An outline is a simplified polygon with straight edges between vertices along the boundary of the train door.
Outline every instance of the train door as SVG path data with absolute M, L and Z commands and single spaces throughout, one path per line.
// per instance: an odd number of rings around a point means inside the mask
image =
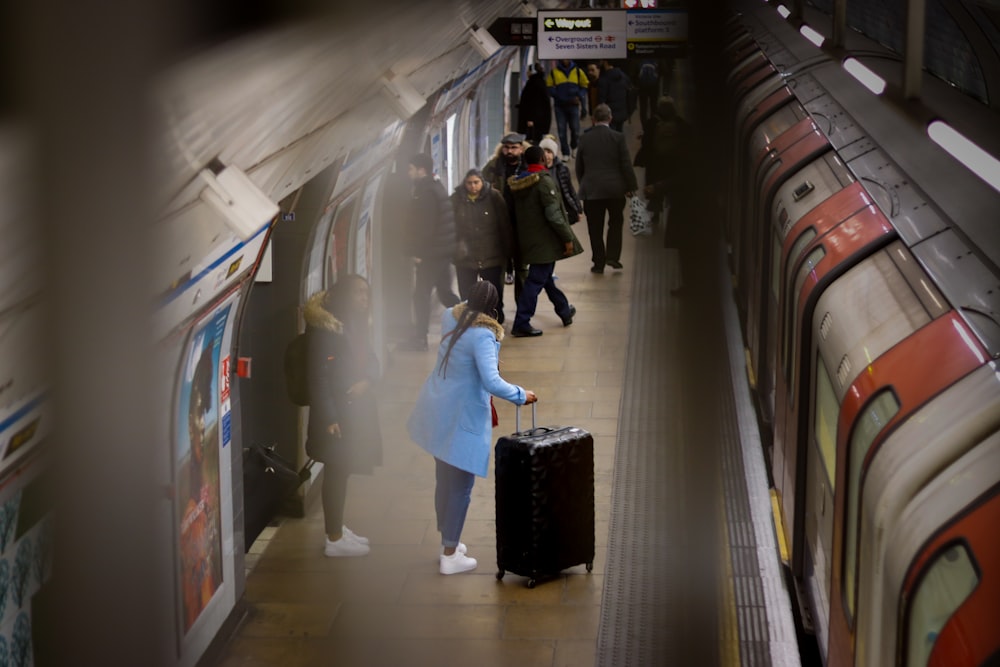
M 757 375 L 758 394 L 768 431 L 773 430 L 777 368 L 776 360 L 779 308 L 781 302 L 783 247 L 788 236 L 797 223 L 815 208 L 852 183 L 854 179 L 838 156 L 831 152 L 807 165 L 783 184 L 776 193 L 769 213 L 770 245 L 770 262 L 768 268 L 766 306 L 763 310 L 766 315 L 758 325 L 755 338 L 760 341 L 751 359 Z M 797 238 L 799 251 L 812 236 L 807 235 Z M 804 128 L 805 120 L 796 123 L 795 128 Z
M 957 466 L 953 476 L 947 476 L 928 491 L 928 497 L 948 496 L 947 504 L 954 507 L 971 498 L 971 502 L 941 528 L 920 516 L 937 534 L 918 554 L 910 570 L 901 597 L 899 664 L 905 667 L 956 667 L 1000 664 L 1000 637 L 996 625 L 1000 607 L 1000 573 L 990 568 L 1000 561 L 1000 539 L 996 530 L 1000 522 L 1000 487 L 993 485 L 996 477 L 983 479 L 982 475 L 1000 469 L 1000 436 L 994 434 L 989 443 L 985 443 Z M 949 488 L 959 478 L 963 487 L 961 497 Z M 942 502 L 926 509 L 927 515 L 941 508 Z
M 900 241 L 895 241 L 887 247 L 864 258 L 838 278 L 819 297 L 812 319 L 809 417 L 804 462 L 805 487 L 800 510 L 803 522 L 803 582 L 809 593 L 822 653 L 828 655 L 834 556 L 836 502 L 843 497 L 838 470 L 838 430 L 842 435 L 850 425 L 841 419 L 841 411 L 849 391 L 856 395 L 855 377 L 870 381 L 884 362 L 883 354 L 891 359 L 896 347 L 905 351 L 910 342 L 902 343 L 946 311 L 933 304 L 942 302 L 937 292 L 919 294 L 920 287 L 912 285 L 901 257 L 908 257 L 908 252 Z M 917 359 L 911 350 L 908 358 Z

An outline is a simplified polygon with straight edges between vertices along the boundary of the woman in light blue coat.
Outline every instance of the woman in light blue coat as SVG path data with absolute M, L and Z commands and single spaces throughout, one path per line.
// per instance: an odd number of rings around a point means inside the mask
M 491 450 L 492 429 L 490 395 L 521 405 L 538 400 L 534 393 L 501 379 L 498 366 L 499 350 L 504 331 L 494 317 L 499 294 L 490 282 L 480 281 L 470 290 L 468 300 L 445 311 L 442 317 L 442 338 L 435 367 L 423 386 L 407 425 L 410 438 L 435 457 L 436 467 L 435 505 L 438 528 L 442 535 L 443 552 L 440 557 L 440 573 L 453 574 L 474 569 L 478 562 L 467 554 L 460 538 L 469 505 L 475 476 L 486 477 Z

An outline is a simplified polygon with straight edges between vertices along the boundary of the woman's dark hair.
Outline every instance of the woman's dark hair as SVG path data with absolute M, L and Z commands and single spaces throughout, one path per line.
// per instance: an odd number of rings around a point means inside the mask
M 443 338 L 449 338 L 448 346 L 442 361 L 439 373 L 446 378 L 446 370 L 451 352 L 458 339 L 467 331 L 480 314 L 484 314 L 490 317 L 495 317 L 495 310 L 499 300 L 499 296 L 494 285 L 488 281 L 477 281 L 470 290 L 465 309 L 458 318 L 455 328 L 445 334 Z
M 471 168 L 466 174 L 462 183 L 470 177 L 474 176 L 485 182 L 485 179 L 480 169 L 475 168 Z

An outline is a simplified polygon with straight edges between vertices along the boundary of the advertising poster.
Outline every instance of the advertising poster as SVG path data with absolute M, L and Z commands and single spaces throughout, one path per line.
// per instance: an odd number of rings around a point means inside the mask
M 177 521 L 177 554 L 181 626 L 187 634 L 222 584 L 223 565 L 221 539 L 222 531 L 220 473 L 220 362 L 223 338 L 231 306 L 226 306 L 203 323 L 193 332 L 183 360 L 176 419 L 175 514 Z

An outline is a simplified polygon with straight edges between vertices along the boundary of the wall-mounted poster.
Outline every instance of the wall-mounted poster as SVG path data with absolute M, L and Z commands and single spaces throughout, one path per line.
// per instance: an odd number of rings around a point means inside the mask
M 182 364 L 182 374 L 176 412 L 175 505 L 180 620 L 184 633 L 188 632 L 222 584 L 223 572 L 220 464 L 220 424 L 223 418 L 220 399 L 220 362 L 222 345 L 231 305 L 219 310 L 192 333 Z

